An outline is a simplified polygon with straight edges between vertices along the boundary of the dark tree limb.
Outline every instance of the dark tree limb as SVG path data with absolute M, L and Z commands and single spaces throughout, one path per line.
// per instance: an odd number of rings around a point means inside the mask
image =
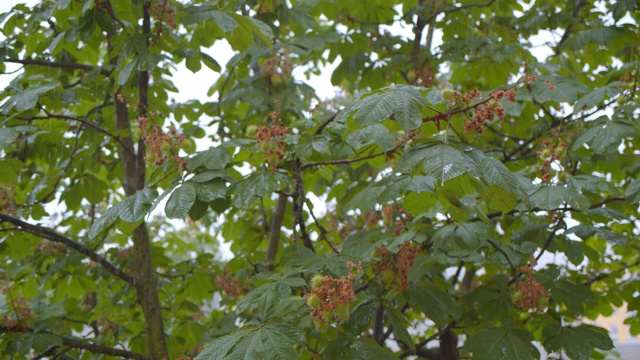
M 441 14 L 447 14 L 462 10 L 463 10 L 475 7 L 486 7 L 492 5 L 496 0 L 491 0 L 485 3 L 474 3 L 458 6 L 452 6 L 441 9 L 435 12 L 430 17 L 426 19 L 425 23 L 429 23 Z
M 321 225 L 319 221 L 316 217 L 309 203 L 307 203 L 307 206 L 309 210 L 309 213 L 314 221 L 314 222 L 320 233 L 320 237 L 330 246 L 334 253 L 338 254 L 340 253 L 336 246 L 331 242 L 327 236 L 327 230 Z
M 2 60 L 3 62 L 14 63 L 25 65 L 25 66 L 30 65 L 43 66 L 56 68 L 60 68 L 73 69 L 87 71 L 92 71 L 96 68 L 94 66 L 69 62 L 61 62 L 41 60 L 27 59 L 23 59 L 7 58 Z M 100 72 L 104 75 L 109 75 L 109 72 L 103 69 Z
M 508 263 L 510 267 L 511 271 L 513 277 L 516 277 L 518 273 L 516 268 L 511 260 L 504 250 L 503 250 L 496 244 L 492 241 L 487 239 L 486 241 L 489 242 L 494 249 L 501 253 Z
M 384 323 L 384 314 L 385 310 L 383 304 L 378 304 L 375 312 L 374 327 L 374 339 L 378 344 L 382 346 L 385 340 Z
M 608 277 L 621 272 L 625 271 L 630 268 L 636 266 L 640 265 L 640 260 L 639 260 L 634 263 L 628 264 L 620 268 L 610 272 L 606 273 L 602 273 L 590 279 L 585 282 L 585 286 L 588 286 L 598 281 L 603 280 Z
M 285 212 L 288 199 L 288 196 L 282 193 L 280 193 L 278 197 L 277 206 L 271 221 L 270 230 L 270 234 L 268 246 L 267 251 L 265 257 L 265 261 L 267 268 L 272 269 L 275 258 L 278 248 L 281 235 L 281 228 Z
M 48 240 L 62 244 L 83 254 L 102 266 L 103 268 L 119 278 L 130 284 L 134 284 L 134 280 L 132 276 L 119 269 L 107 260 L 98 254 L 83 245 L 68 238 L 57 232 L 52 229 L 28 223 L 5 213 L 0 213 L 0 221 L 5 221 L 18 226 L 20 230 Z
M 573 28 L 573 22 L 567 26 L 567 27 L 560 40 L 556 45 L 554 52 L 554 55 L 556 56 L 561 55 L 562 49 L 566 42 L 569 38 Z M 580 10 L 584 4 L 584 0 L 577 0 L 574 6 L 572 15 L 574 19 L 571 19 L 575 21 L 578 15 Z
M 321 134 L 324 129 L 327 126 L 332 122 L 334 121 L 338 114 L 338 112 L 337 112 L 333 114 L 326 120 L 321 124 L 320 124 L 318 128 L 315 132 L 314 135 L 318 135 Z
M 27 333 L 31 333 L 35 334 L 39 333 L 52 334 L 60 337 L 64 346 L 89 351 L 93 353 L 119 357 L 127 359 L 141 360 L 145 360 L 149 359 L 145 355 L 121 349 L 107 347 L 100 345 L 89 343 L 79 339 L 55 334 L 47 331 L 42 331 L 36 332 L 35 329 L 20 327 L 22 326 L 12 326 L 0 325 L 0 332 Z

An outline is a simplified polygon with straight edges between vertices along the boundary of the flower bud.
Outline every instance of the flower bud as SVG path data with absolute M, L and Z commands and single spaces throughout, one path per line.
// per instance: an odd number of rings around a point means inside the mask
M 320 274 L 316 274 L 311 280 L 312 289 L 313 288 L 321 288 L 324 280 L 324 276 Z
M 314 308 L 318 306 L 320 303 L 320 299 L 317 294 L 312 294 L 307 297 L 307 306 Z

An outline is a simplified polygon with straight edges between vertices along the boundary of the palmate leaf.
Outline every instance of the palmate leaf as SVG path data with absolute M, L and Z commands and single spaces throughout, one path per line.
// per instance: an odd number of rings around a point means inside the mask
M 236 333 L 224 336 L 217 339 L 208 345 L 194 360 L 220 360 L 224 359 L 228 352 L 243 338 L 251 331 L 241 330 Z
M 617 151 L 623 139 L 627 137 L 633 137 L 637 135 L 638 131 L 636 126 L 628 122 L 618 120 L 612 121 L 606 121 L 606 116 L 594 121 L 595 124 L 585 131 L 577 136 L 571 148 L 575 151 L 585 144 L 589 145 L 590 149 L 597 154 L 609 154 Z
M 561 186 L 557 186 L 537 185 L 529 190 L 531 202 L 538 208 L 542 210 L 550 210 L 557 209 L 564 203 L 565 203 L 573 208 L 583 211 L 588 210 L 590 205 L 587 198 L 573 189 Z
M 168 199 L 165 209 L 167 218 L 172 219 L 182 219 L 186 217 L 196 199 L 196 189 L 194 185 L 189 183 L 186 183 L 176 188 Z
M 239 26 L 232 16 L 224 12 L 216 10 L 211 6 L 190 6 L 185 8 L 182 13 L 181 20 L 184 25 L 190 25 L 205 21 L 211 21 L 217 25 L 223 32 L 229 32 L 234 30 Z
M 323 359 L 342 360 L 368 360 L 372 359 L 381 360 L 398 360 L 398 358 L 387 349 L 381 347 L 371 339 L 360 339 L 354 340 L 344 336 L 343 336 L 329 343 L 322 353 Z
M 110 227 L 118 218 L 118 214 L 120 210 L 119 205 L 122 203 L 118 203 L 110 208 L 100 217 L 93 223 L 89 231 L 88 235 L 89 239 L 94 239 L 97 235 L 101 233 Z
M 256 172 L 244 179 L 234 184 L 236 196 L 234 203 L 236 207 L 243 208 L 247 208 L 256 200 L 260 197 L 269 196 L 275 191 L 276 191 L 281 181 L 282 175 L 278 174 L 272 174 L 269 170 L 263 169 Z
M 415 146 L 406 151 L 400 156 L 395 171 L 406 174 L 389 176 L 382 180 L 361 188 L 354 196 L 350 197 L 344 208 L 349 210 L 358 208 L 366 212 L 373 208 L 376 203 L 381 203 L 392 200 L 409 191 L 413 191 L 417 193 L 436 190 L 436 185 L 451 184 L 450 180 L 457 179 L 464 175 L 469 175 L 471 179 L 480 180 L 475 182 L 464 182 L 470 186 L 463 187 L 459 186 L 438 188 L 448 195 L 456 194 L 457 198 L 461 198 L 470 191 L 479 191 L 486 199 L 488 207 L 506 212 L 517 206 L 519 200 L 523 201 L 527 207 L 531 206 L 528 195 L 520 179 L 496 159 L 468 146 L 461 147 L 455 144 L 448 145 L 438 141 L 432 141 L 426 144 Z M 563 199 L 576 206 L 584 206 L 583 196 L 575 192 L 563 194 Z M 412 171 L 422 170 L 427 175 L 417 175 L 410 177 L 406 173 Z
M 426 173 L 436 178 L 442 183 L 467 173 L 471 173 L 475 178 L 479 177 L 479 172 L 476 163 L 470 159 L 461 151 L 445 144 L 439 144 L 426 147 L 423 152 L 423 168 Z
M 409 86 L 396 86 L 382 89 L 364 98 L 347 109 L 341 116 L 351 113 L 356 122 L 362 126 L 366 126 L 380 123 L 388 119 L 393 115 L 396 121 L 402 126 L 405 131 L 410 131 L 419 127 L 422 123 L 422 118 L 421 111 L 425 108 L 425 98 L 420 92 L 420 88 Z
M 143 219 L 150 211 L 152 203 L 157 196 L 157 192 L 151 189 L 145 188 L 128 197 L 123 201 L 118 214 L 121 220 L 131 223 L 135 223 Z
M 302 334 L 296 329 L 290 325 L 281 323 L 272 323 L 256 327 L 247 327 L 233 334 L 225 336 L 216 340 L 197 356 L 195 360 L 224 360 L 247 359 L 284 360 L 293 360 L 298 359 L 296 348 L 301 342 L 303 338 Z
M 458 319 L 461 315 L 461 311 L 456 302 L 444 291 L 431 284 L 424 282 L 419 282 L 411 292 L 411 298 L 429 318 L 439 325 L 446 325 L 450 319 Z
M 43 84 L 45 85 L 31 86 L 26 89 L 20 90 L 14 95 L 9 98 L 2 106 L 2 112 L 6 114 L 11 110 L 15 108 L 16 111 L 23 111 L 31 109 L 35 107 L 40 96 L 58 87 L 56 84 Z
M 89 239 L 93 239 L 99 234 L 109 228 L 119 218 L 125 222 L 136 223 L 141 220 L 151 211 L 154 200 L 157 196 L 157 192 L 148 188 L 145 188 L 128 197 L 124 200 L 116 204 L 110 208 L 99 218 L 93 223 L 88 233 Z
M 614 345 L 606 330 L 601 328 L 589 325 L 581 325 L 577 327 L 562 327 L 555 325 L 550 325 L 545 328 L 543 332 L 545 339 L 543 342 L 545 349 L 551 352 L 563 350 L 570 359 L 575 360 L 585 360 L 590 359 L 594 348 L 606 350 L 612 349 Z
M 466 343 L 464 347 L 464 352 L 473 354 L 473 359 L 517 360 L 531 360 L 538 359 L 540 355 L 536 347 L 532 344 L 533 336 L 527 330 L 492 327 L 484 330 L 470 338 Z
M 352 132 L 347 136 L 346 141 L 348 144 L 356 150 L 358 150 L 367 145 L 375 143 L 381 148 L 386 151 L 395 147 L 396 141 L 387 128 L 380 124 L 375 124 Z

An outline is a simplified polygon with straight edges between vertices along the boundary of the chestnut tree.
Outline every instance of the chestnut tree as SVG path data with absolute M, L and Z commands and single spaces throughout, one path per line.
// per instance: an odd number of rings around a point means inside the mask
M 354 0 L 44 0 L 33 6 L 18 4 L 0 16 L 0 73 L 11 82 L 0 94 L 0 352 L 14 359 L 319 359 L 539 359 L 541 348 L 576 360 L 602 358 L 614 347 L 607 331 L 592 322 L 626 304 L 629 311 L 638 311 L 640 166 L 638 162 L 640 14 L 637 1 Z M 211 85 L 206 100 L 176 101 L 178 65 L 198 74 L 205 66 L 220 75 L 216 80 L 202 76 L 198 80 Z M 307 79 L 323 72 L 339 90 L 332 98 L 318 97 Z M 224 65 L 216 46 L 227 41 L 235 55 Z M 625 320 L 633 335 L 640 333 L 640 316 Z

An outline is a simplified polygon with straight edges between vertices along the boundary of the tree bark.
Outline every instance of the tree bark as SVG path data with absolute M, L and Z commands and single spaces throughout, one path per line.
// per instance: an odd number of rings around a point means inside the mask
M 440 336 L 440 340 L 441 360 L 458 360 L 459 358 L 458 350 L 457 345 L 457 337 L 451 330 L 447 330 Z
M 168 355 L 158 291 L 151 252 L 151 243 L 146 225 L 143 221 L 133 232 L 133 255 L 136 266 L 134 273 L 136 290 L 146 323 L 148 360 L 159 360 L 168 359 Z M 131 137 L 131 125 L 125 100 L 120 91 L 116 91 L 114 101 L 116 112 L 116 126 L 119 134 L 127 134 L 122 140 L 120 147 L 120 153 L 123 171 L 123 186 L 126 196 L 130 196 L 145 187 L 145 145 L 143 139 L 138 140 L 137 154 L 133 150 L 133 141 Z M 147 71 L 138 71 L 138 117 L 147 117 L 149 75 Z M 148 10 L 150 6 L 150 0 L 145 0 L 143 4 L 143 33 L 148 37 L 150 33 L 150 18 Z M 129 147 L 130 152 L 124 147 Z M 147 47 L 149 42 L 147 37 Z
M 281 234 L 281 228 L 287 204 L 288 196 L 283 194 L 279 194 L 277 205 L 272 220 L 270 228 L 270 236 L 269 240 L 268 247 L 265 257 L 265 263 L 268 269 L 271 270 L 273 269 L 273 263 L 278 250 L 279 242 Z

